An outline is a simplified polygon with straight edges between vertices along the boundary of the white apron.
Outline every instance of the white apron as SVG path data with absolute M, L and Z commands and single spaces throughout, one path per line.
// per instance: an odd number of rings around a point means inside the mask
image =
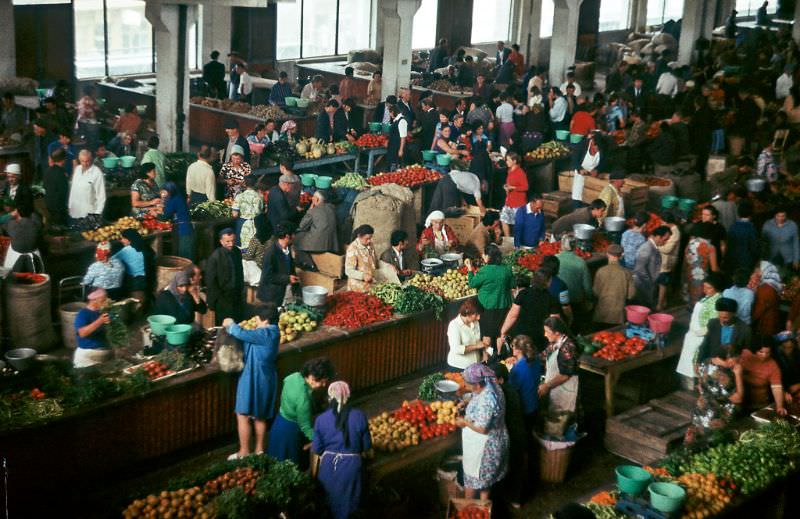
M 36 256 L 41 263 L 44 264 L 40 253 L 38 249 L 32 252 L 28 253 L 20 253 L 15 251 L 10 245 L 7 250 L 6 255 L 3 266 L 5 268 L 11 270 L 14 266 L 18 259 L 22 256 Z M 31 259 L 34 266 L 34 270 L 36 270 L 36 263 L 32 257 Z
M 261 275 L 262 270 L 255 261 L 247 260 L 243 260 L 242 264 L 243 268 L 243 275 L 244 283 L 247 285 L 256 287 L 259 286 Z
M 548 413 L 552 415 L 566 412 L 571 413 L 575 411 L 576 407 L 579 381 L 577 376 L 570 376 L 567 381 L 549 391 L 549 406 Z M 561 374 L 558 367 L 557 357 L 564 339 L 563 339 L 550 354 L 547 358 L 545 377 L 545 383 L 548 383 Z
M 680 374 L 690 378 L 695 378 L 695 361 L 699 349 L 707 332 L 707 327 L 701 326 L 700 319 L 702 308 L 702 300 L 695 304 L 691 316 L 689 330 L 685 336 L 678 365 L 676 371 Z
M 582 201 L 582 195 L 584 188 L 585 180 L 585 176 L 581 174 L 576 170 L 573 177 L 572 188 L 572 192 L 571 196 L 572 200 Z
M 479 433 L 466 426 L 462 430 L 463 469 L 465 475 L 477 479 L 479 478 L 481 463 L 486 444 L 488 440 L 488 435 Z
M 111 360 L 113 357 L 113 353 L 111 349 L 104 348 L 96 349 L 87 349 L 78 347 L 75 351 L 73 361 L 74 368 L 83 368 L 92 366 Z

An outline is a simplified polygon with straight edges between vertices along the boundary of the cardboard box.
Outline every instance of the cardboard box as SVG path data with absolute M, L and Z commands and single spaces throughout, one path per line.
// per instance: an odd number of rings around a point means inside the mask
M 312 253 L 310 255 L 320 273 L 340 280 L 344 275 L 345 256 L 331 253 L 324 253 L 316 254 Z
M 327 289 L 330 295 L 346 285 L 346 281 L 342 279 L 337 279 L 318 272 L 310 272 L 299 269 L 295 269 L 299 278 L 303 286 L 321 286 Z
M 464 244 L 468 242 L 471 234 L 474 229 L 480 222 L 480 214 L 476 215 L 468 213 L 457 218 L 446 218 L 445 223 L 450 226 L 461 244 Z

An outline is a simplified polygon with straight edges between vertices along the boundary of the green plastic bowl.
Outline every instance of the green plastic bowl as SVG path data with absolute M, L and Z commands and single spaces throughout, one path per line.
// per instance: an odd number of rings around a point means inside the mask
M 315 181 L 318 175 L 314 174 L 301 174 L 300 176 L 302 185 L 306 187 L 310 187 L 315 185 Z
M 565 141 L 569 138 L 570 134 L 570 132 L 566 130 L 557 130 L 555 133 L 556 139 L 560 141 Z
M 389 133 L 391 128 L 391 124 L 387 123 L 383 123 L 385 124 L 382 124 L 382 131 L 384 134 L 388 134 Z
M 695 207 L 697 203 L 694 199 L 682 198 L 678 202 L 678 206 L 680 210 L 686 212 L 690 212 Z
M 103 167 L 106 169 L 116 169 L 119 163 L 119 158 L 117 157 L 105 157 L 102 159 Z
M 330 189 L 332 182 L 332 177 L 326 176 L 317 176 L 314 182 L 315 187 L 318 189 Z
M 575 144 L 577 144 L 581 142 L 584 138 L 584 136 L 580 134 L 572 134 L 571 132 L 570 137 L 570 143 Z
M 155 335 L 165 335 L 167 327 L 175 324 L 176 318 L 172 316 L 166 315 L 152 315 L 147 318 L 149 326 L 150 324 L 151 332 Z
M 310 103 L 310 99 L 298 98 L 296 102 L 296 106 L 299 108 L 307 108 Z
M 620 492 L 633 496 L 637 496 L 643 492 L 652 481 L 652 475 L 645 470 L 637 466 L 629 465 L 622 465 L 615 468 L 617 483 Z
M 289 96 L 291 97 L 285 97 L 284 99 L 286 107 L 287 106 L 297 106 L 297 101 L 298 103 L 299 98 Z
M 679 198 L 671 195 L 667 195 L 662 197 L 661 202 L 662 208 L 667 209 L 671 209 L 675 207 L 679 202 Z
M 423 160 L 426 162 L 432 162 L 436 160 L 437 152 L 436 152 L 432 150 L 423 150 L 422 153 Z
M 657 510 L 666 513 L 672 513 L 677 511 L 681 508 L 686 496 L 685 490 L 681 486 L 671 483 L 661 482 L 657 482 L 649 485 L 648 489 L 650 494 L 650 502 L 652 507 Z
M 369 122 L 369 129 L 370 133 L 377 133 L 381 131 L 382 127 L 382 123 L 378 122 Z
M 441 153 L 436 156 L 436 160 L 437 164 L 443 166 L 447 166 L 449 165 L 451 161 L 451 157 L 450 155 L 445 153 Z
M 172 345 L 179 346 L 186 344 L 188 342 L 191 332 L 192 326 L 187 324 L 176 324 L 165 327 L 167 342 Z
M 131 168 L 135 165 L 136 157 L 134 156 L 123 156 L 119 158 L 120 162 L 120 163 L 123 168 Z

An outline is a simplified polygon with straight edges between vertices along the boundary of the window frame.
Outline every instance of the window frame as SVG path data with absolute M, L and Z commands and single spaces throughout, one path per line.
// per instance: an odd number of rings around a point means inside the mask
M 340 12 L 347 0 L 336 0 L 335 26 L 334 41 L 334 54 L 324 54 L 305 56 L 303 52 L 305 27 L 304 20 L 304 10 L 305 0 L 296 0 L 295 4 L 299 10 L 299 22 L 300 26 L 299 39 L 299 49 L 297 57 L 283 58 L 278 59 L 275 61 L 293 61 L 307 59 L 314 59 L 318 58 L 343 56 L 339 48 L 340 43 L 339 39 L 340 25 Z M 371 46 L 373 40 L 373 20 L 375 15 L 376 7 L 374 0 L 370 0 L 369 5 L 369 22 L 367 29 L 369 33 L 367 38 Z M 276 23 L 280 25 L 280 20 L 276 11 Z
M 472 41 L 472 34 L 470 34 L 470 45 L 481 45 L 494 43 L 500 40 L 504 41 L 508 41 L 512 34 L 512 28 L 514 20 L 514 15 L 515 0 L 508 0 L 508 22 L 505 36 L 501 38 L 496 38 L 486 41 Z M 472 26 L 475 27 L 475 17 L 473 11 L 472 15 Z M 473 4 L 473 9 L 479 4 Z

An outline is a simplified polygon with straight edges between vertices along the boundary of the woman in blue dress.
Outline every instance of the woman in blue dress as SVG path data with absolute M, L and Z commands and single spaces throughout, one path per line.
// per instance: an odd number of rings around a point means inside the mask
M 349 407 L 350 388 L 346 382 L 338 381 L 328 386 L 329 409 L 317 417 L 314 426 L 312 447 L 314 452 L 321 457 L 318 478 L 326 492 L 327 503 L 334 519 L 346 519 L 357 510 L 360 501 L 362 485 L 362 454 L 371 449 L 371 437 L 366 416 L 361 410 Z
M 162 218 L 169 221 L 173 221 L 177 230 L 178 242 L 178 256 L 191 260 L 194 260 L 194 243 L 193 228 L 186 200 L 186 196 L 178 185 L 171 181 L 166 183 L 161 190 L 161 194 L 164 206 Z
M 222 323 L 230 335 L 244 342 L 244 367 L 238 383 L 235 408 L 240 445 L 238 452 L 229 456 L 229 460 L 239 459 L 250 454 L 251 419 L 255 430 L 255 455 L 264 454 L 264 441 L 267 428 L 267 421 L 274 417 L 277 392 L 277 376 L 276 363 L 280 337 L 277 308 L 272 304 L 267 303 L 256 308 L 255 314 L 257 325 L 256 330 L 245 330 L 228 317 Z

